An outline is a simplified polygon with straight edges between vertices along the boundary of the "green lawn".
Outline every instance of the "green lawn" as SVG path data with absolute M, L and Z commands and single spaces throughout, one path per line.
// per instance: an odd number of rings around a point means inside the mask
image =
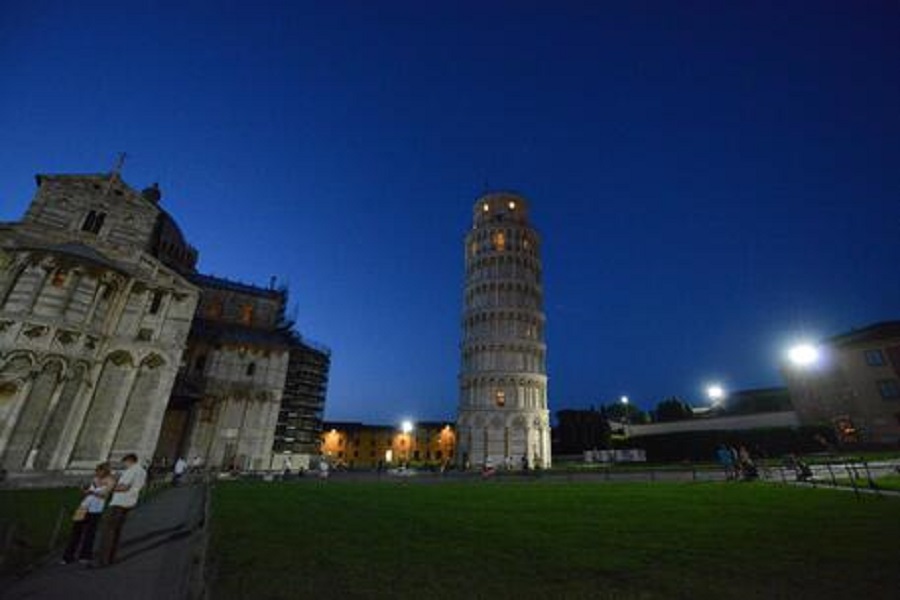
M 213 496 L 212 574 L 214 598 L 303 598 L 323 594 L 337 598 L 706 598 L 893 598 L 900 587 L 900 500 L 867 496 L 858 501 L 850 494 L 827 490 L 745 483 L 637 484 L 452 483 L 439 485 L 356 483 L 269 484 L 241 483 L 218 485 Z
M 70 514 L 77 505 L 81 495 L 77 490 L 69 488 L 33 490 L 0 490 L 0 531 L 4 537 L 0 542 L 0 552 L 5 543 L 9 525 L 14 524 L 14 537 L 9 554 L 3 557 L 0 572 L 20 571 L 35 559 L 47 553 L 59 514 L 63 511 L 63 517 L 57 539 L 58 544 L 65 540 L 70 526 L 69 519 Z

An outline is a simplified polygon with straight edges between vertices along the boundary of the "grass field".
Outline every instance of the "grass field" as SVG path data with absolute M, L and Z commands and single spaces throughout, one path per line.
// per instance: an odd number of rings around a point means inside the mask
M 236 483 L 217 486 L 213 499 L 212 573 L 214 598 L 294 598 L 321 595 L 338 598 L 716 598 L 895 598 L 900 585 L 900 499 L 867 496 L 858 501 L 845 492 L 744 483 L 632 484 L 455 483 L 437 485 L 331 482 L 288 484 Z
M 67 488 L 33 490 L 0 490 L 0 529 L 6 537 L 10 523 L 15 525 L 12 542 L 0 568 L 0 572 L 20 571 L 35 559 L 47 552 L 59 516 L 62 510 L 64 517 L 60 523 L 61 527 L 57 537 L 58 543 L 65 539 L 70 527 L 69 516 L 78 504 L 80 497 L 78 490 Z M 0 539 L 0 545 L 5 545 L 7 539 Z

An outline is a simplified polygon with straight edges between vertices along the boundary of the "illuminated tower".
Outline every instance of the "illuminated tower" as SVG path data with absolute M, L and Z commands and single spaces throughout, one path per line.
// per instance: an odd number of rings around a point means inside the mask
M 516 194 L 499 192 L 486 194 L 475 203 L 472 228 L 465 240 L 466 265 L 458 420 L 458 461 L 476 467 L 489 461 L 495 466 L 510 464 L 519 469 L 524 457 L 531 467 L 549 467 L 551 463 L 549 416 L 547 398 L 546 354 L 539 235 L 528 223 L 528 201 Z

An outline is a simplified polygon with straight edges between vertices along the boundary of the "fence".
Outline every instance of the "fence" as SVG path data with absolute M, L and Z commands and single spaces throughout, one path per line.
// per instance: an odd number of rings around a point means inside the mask
M 764 467 L 762 475 L 765 479 L 782 483 L 800 483 L 815 487 L 850 488 L 858 499 L 862 493 L 870 493 L 881 496 L 884 490 L 876 481 L 882 476 L 900 473 L 900 464 L 896 461 L 868 461 L 864 459 L 844 459 L 837 461 L 828 461 L 806 465 L 806 472 L 799 466 L 784 465 Z

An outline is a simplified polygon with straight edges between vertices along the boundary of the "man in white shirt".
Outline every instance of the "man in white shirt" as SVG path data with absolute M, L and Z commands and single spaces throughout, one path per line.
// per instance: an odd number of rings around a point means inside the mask
M 187 470 L 187 461 L 183 457 L 179 457 L 176 462 L 173 471 L 173 485 L 179 485 L 184 475 Z
M 113 494 L 109 504 L 109 510 L 105 524 L 98 558 L 97 562 L 98 566 L 106 566 L 114 562 L 121 532 L 128 514 L 138 501 L 140 493 L 146 482 L 147 472 L 138 462 L 136 454 L 129 454 L 122 458 L 127 469 L 122 473 L 113 489 Z

